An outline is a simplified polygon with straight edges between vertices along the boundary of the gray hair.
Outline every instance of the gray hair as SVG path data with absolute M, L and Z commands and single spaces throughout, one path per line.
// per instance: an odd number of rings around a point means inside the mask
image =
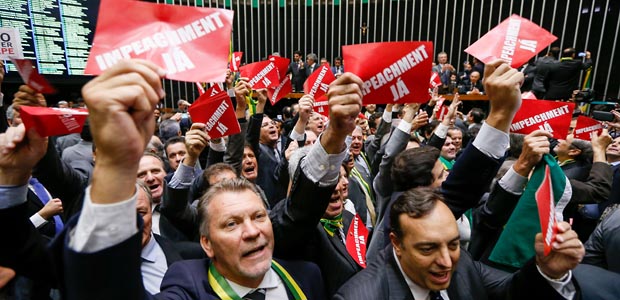
M 318 58 L 316 54 L 315 53 L 312 53 L 308 54 L 306 58 L 308 59 L 312 59 L 314 62 L 318 62 Z

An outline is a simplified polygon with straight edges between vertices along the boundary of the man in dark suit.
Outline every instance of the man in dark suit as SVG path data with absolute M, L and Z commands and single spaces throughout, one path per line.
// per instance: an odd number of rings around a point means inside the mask
M 344 74 L 332 85 L 329 92 L 331 125 L 302 163 L 292 186 L 291 199 L 298 199 L 301 193 L 316 196 L 315 203 L 308 201 L 278 206 L 285 211 L 270 219 L 264 206 L 253 186 L 242 180 L 223 182 L 215 186 L 204 196 L 200 209 L 203 213 L 201 244 L 212 261 L 201 261 L 202 273 L 194 272 L 196 261 L 173 264 L 162 284 L 163 292 L 157 297 L 172 299 L 213 299 L 223 292 L 240 294 L 247 291 L 266 290 L 266 299 L 283 299 L 286 295 L 303 293 L 310 299 L 325 299 L 316 266 L 306 263 L 286 263 L 271 259 L 274 240 L 286 245 L 289 239 L 304 239 L 304 233 L 283 225 L 294 220 L 307 224 L 316 224 L 326 208 L 338 178 L 338 167 L 346 155 L 345 139 L 355 126 L 353 119 L 360 112 L 362 80 L 351 74 Z M 87 191 L 83 212 L 76 224 L 69 224 L 70 231 L 66 231 L 68 244 L 64 252 L 66 277 L 69 282 L 67 299 L 80 299 L 96 297 L 110 299 L 118 297 L 135 299 L 143 295 L 136 251 L 138 234 L 137 219 L 127 208 L 135 203 L 135 186 L 131 181 L 138 167 L 140 156 L 154 125 L 140 120 L 152 118 L 152 112 L 160 97 L 162 71 L 151 63 L 140 61 L 126 61 L 114 66 L 85 86 L 83 91 L 90 108 L 93 134 L 99 150 L 92 185 Z M 113 83 L 116 76 L 122 76 L 127 72 L 139 73 L 130 85 L 138 84 L 146 90 L 144 96 L 135 97 L 122 86 Z M 126 134 L 119 138 L 116 133 L 122 128 Z M 104 286 L 98 279 L 107 278 Z
M 536 61 L 535 73 L 533 76 L 531 91 L 535 94 L 537 98 L 542 99 L 547 91 L 547 75 L 549 71 L 553 64 L 559 63 L 558 59 L 559 55 L 560 49 L 559 47 L 552 47 L 548 53 L 544 56 L 540 58 Z
M 306 66 L 303 60 L 303 54 L 299 51 L 294 51 L 293 59 L 288 67 L 287 74 L 290 73 L 292 76 L 291 82 L 293 86 L 293 90 L 296 92 L 303 92 L 303 85 L 305 81 L 306 77 L 305 70 Z
M 559 63 L 550 65 L 545 84 L 547 88 L 544 99 L 549 100 L 566 100 L 570 99 L 574 90 L 579 89 L 579 76 L 582 70 L 584 70 L 592 66 L 591 53 L 586 51 L 584 61 L 575 59 L 576 55 L 576 50 L 573 48 L 566 48 L 563 52 Z
M 560 223 L 553 248 L 548 255 L 544 255 L 542 234 L 537 235 L 535 244 L 537 251 L 536 259 L 531 261 L 517 272 L 511 275 L 491 268 L 473 260 L 467 252 L 461 249 L 459 242 L 459 233 L 452 211 L 442 202 L 443 196 L 430 188 L 415 188 L 402 194 L 391 208 L 391 244 L 382 253 L 380 259 L 354 277 L 339 290 L 334 299 L 515 299 L 556 299 L 560 297 L 572 299 L 576 292 L 570 271 L 578 265 L 584 254 L 583 246 L 567 223 Z

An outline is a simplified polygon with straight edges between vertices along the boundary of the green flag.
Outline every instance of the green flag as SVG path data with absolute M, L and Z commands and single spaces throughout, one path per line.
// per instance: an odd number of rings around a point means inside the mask
M 534 243 L 536 234 L 541 232 L 541 228 L 537 205 L 535 196 L 545 178 L 545 170 L 548 165 L 549 169 L 549 175 L 553 189 L 553 195 L 555 202 L 555 214 L 561 218 L 561 214 L 571 197 L 572 191 L 570 184 L 563 171 L 554 158 L 549 154 L 545 154 L 540 163 L 536 166 L 524 191 L 489 257 L 489 260 L 503 266 L 509 270 L 514 270 L 520 268 L 530 259 L 535 255 Z

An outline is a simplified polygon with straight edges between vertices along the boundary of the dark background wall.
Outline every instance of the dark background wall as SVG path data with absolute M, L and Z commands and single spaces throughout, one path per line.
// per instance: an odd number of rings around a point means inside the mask
M 259 61 L 275 51 L 286 57 L 292 57 L 293 51 L 299 50 L 306 54 L 313 52 L 332 61 L 334 57 L 341 56 L 341 45 L 370 42 L 427 40 L 434 41 L 436 53 L 443 50 L 449 54 L 450 62 L 459 69 L 463 61 L 472 59 L 463 50 L 512 14 L 517 14 L 538 24 L 557 36 L 558 40 L 550 46 L 575 47 L 579 51 L 591 50 L 594 61 L 593 87 L 597 93 L 596 99 L 620 99 L 620 80 L 614 70 L 619 72 L 620 60 L 620 49 L 616 49 L 620 24 L 620 1 L 614 0 L 490 0 L 481 1 L 467 0 L 430 0 L 326 1 L 296 0 L 280 1 L 255 1 L 247 0 L 211 1 L 176 1 L 177 4 L 227 8 L 235 10 L 233 45 L 235 51 L 244 51 L 243 63 Z M 195 87 L 191 84 L 168 82 L 169 95 L 168 104 L 179 98 L 193 99 L 196 94 Z
M 228 8 L 235 11 L 233 39 L 234 51 L 244 51 L 243 64 L 258 61 L 275 52 L 290 58 L 296 49 L 306 54 L 313 52 L 332 61 L 334 57 L 341 56 L 341 45 L 370 42 L 430 40 L 435 43 L 435 52 L 446 51 L 452 64 L 459 70 L 463 61 L 471 59 L 463 50 L 510 15 L 517 14 L 540 25 L 559 38 L 551 46 L 574 47 L 579 51 L 590 50 L 594 61 L 593 87 L 597 93 L 596 99 L 620 99 L 620 81 L 617 72 L 620 66 L 620 50 L 616 47 L 620 25 L 620 1 L 616 0 L 443 0 L 333 0 L 327 1 L 291 0 L 148 0 L 153 2 L 192 6 Z M 165 80 L 166 96 L 164 107 L 174 107 L 178 99 L 194 100 L 198 96 L 195 84 Z M 86 78 L 68 78 L 53 83 L 68 93 L 52 96 L 50 103 L 54 103 L 59 98 L 75 98 Z M 11 95 L 17 84 L 10 84 L 3 87 L 6 94 Z M 210 65 L 204 62 L 205 69 Z

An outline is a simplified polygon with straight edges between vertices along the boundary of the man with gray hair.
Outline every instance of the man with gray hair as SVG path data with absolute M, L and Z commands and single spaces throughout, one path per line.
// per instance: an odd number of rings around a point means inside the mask
M 307 55 L 306 60 L 307 64 L 306 71 L 306 78 L 310 76 L 319 66 L 317 63 L 318 62 L 318 58 L 316 54 L 315 53 L 311 53 Z

